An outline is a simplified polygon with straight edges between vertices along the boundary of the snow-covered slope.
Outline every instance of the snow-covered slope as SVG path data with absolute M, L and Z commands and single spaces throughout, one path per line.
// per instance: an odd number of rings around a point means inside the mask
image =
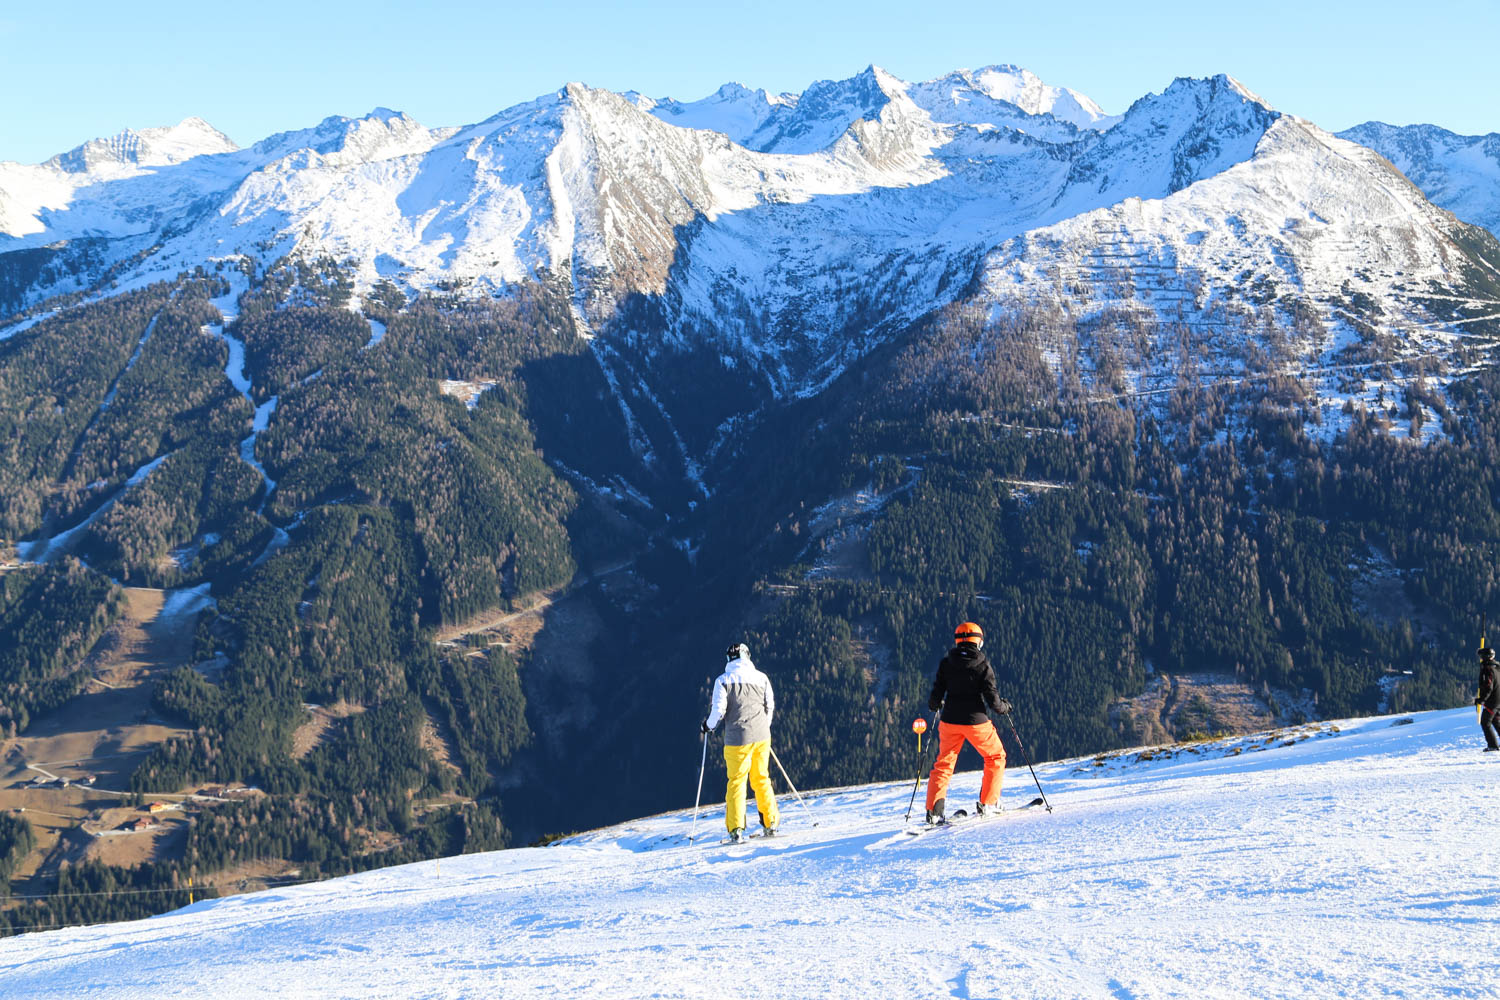
M 1283 115 L 1264 126 L 1241 123 L 1213 128 L 1217 149 L 1189 136 L 1180 144 L 1202 150 L 1215 161 L 1197 168 L 1192 184 L 1178 182 L 1179 165 L 1159 161 L 1155 166 L 1161 198 L 1128 197 L 1027 232 L 989 254 L 983 267 L 986 292 L 994 298 L 1045 301 L 1053 288 L 1068 288 L 1075 309 L 1147 314 L 1155 321 L 1148 328 L 1190 327 L 1196 348 L 1219 373 L 1253 375 L 1244 347 L 1244 330 L 1224 319 L 1246 303 L 1302 304 L 1298 320 L 1285 323 L 1302 369 L 1329 374 L 1367 367 L 1372 356 L 1350 347 L 1372 338 L 1371 328 L 1392 335 L 1380 360 L 1444 356 L 1452 343 L 1500 315 L 1493 293 L 1464 291 L 1469 274 L 1478 269 L 1493 283 L 1500 256 L 1476 259 L 1471 252 L 1473 234 L 1369 150 L 1324 132 L 1305 120 Z M 1174 377 L 1170 362 L 1154 374 L 1148 364 L 1136 372 L 1137 384 L 1158 386 Z M 1464 311 L 1455 317 L 1433 303 L 1457 302 Z M 1119 165 L 1129 153 L 1100 157 L 1101 165 Z
M 753 148 L 753 138 L 781 108 L 795 108 L 798 95 L 771 95 L 763 89 L 751 89 L 737 83 L 728 83 L 706 98 L 690 102 L 683 102 L 668 98 L 657 100 L 638 95 L 628 95 L 637 106 L 666 122 L 680 127 L 721 132 L 740 145 Z
M 1310 726 L 1217 744 L 1045 764 L 1037 769 L 1056 811 L 1027 810 L 990 822 L 908 838 L 901 822 L 912 786 L 904 783 L 810 794 L 811 817 L 788 798 L 783 840 L 719 847 L 716 808 L 703 810 L 699 844 L 688 845 L 689 812 L 668 814 L 585 835 L 551 847 L 453 858 L 210 902 L 147 921 L 29 935 L 0 942 L 0 978 L 7 996 L 46 998 L 171 996 L 506 997 L 1013 997 L 1017 998 L 1491 996 L 1500 882 L 1493 860 L 1493 796 L 1500 754 L 1483 754 L 1470 709 Z M 1015 806 L 1035 793 L 1027 770 L 1008 771 L 1003 800 Z M 952 801 L 976 794 L 977 774 L 956 779 Z M 687 763 L 669 774 L 691 783 Z
M 1338 133 L 1340 137 L 1371 148 L 1392 162 L 1433 202 L 1465 221 L 1485 228 L 1500 237 L 1500 132 L 1477 136 L 1463 136 L 1432 125 L 1392 126 L 1377 122 L 1369 122 Z
M 255 180 L 344 168 L 426 148 L 434 135 L 405 116 L 379 108 L 363 119 L 329 118 L 313 128 L 278 134 L 243 150 L 201 120 L 192 118 L 171 129 L 150 129 L 90 142 L 37 166 L 0 163 L 0 254 L 13 249 L 33 248 L 84 237 L 102 238 L 116 244 L 109 257 L 128 257 L 144 246 L 170 239 L 215 216 L 222 217 L 238 190 Z M 147 264 L 147 270 L 163 270 L 164 261 Z M 294 207 L 280 202 L 275 209 L 283 214 Z
M 351 268 L 363 288 L 387 278 L 413 289 L 462 287 L 483 295 L 525 277 L 566 276 L 589 326 L 653 350 L 696 347 L 748 361 L 776 395 L 813 392 L 910 321 L 978 288 L 1002 302 L 1014 295 L 1072 299 L 1056 277 L 1081 270 L 1077 261 L 1107 256 L 1111 292 L 1084 295 L 1081 308 L 1158 309 L 1139 289 L 1159 284 L 1215 331 L 1226 305 L 1250 300 L 1321 315 L 1331 326 L 1308 360 L 1354 336 L 1338 327 L 1343 302 L 1365 303 L 1360 321 L 1386 335 L 1449 321 L 1429 308 L 1434 289 L 1462 298 L 1472 275 L 1498 273 L 1456 220 L 1431 205 L 1383 160 L 1274 109 L 1231 78 L 1182 79 L 1111 118 L 1088 99 L 1014 67 L 990 67 L 911 85 L 874 66 L 852 77 L 777 97 L 733 85 L 690 105 L 574 85 L 465 128 L 432 130 L 383 108 L 360 120 L 336 118 L 233 151 L 189 120 L 166 137 L 124 139 L 35 167 L 0 166 L 0 272 L 11 250 L 65 255 L 47 269 L 30 260 L 0 287 L 19 306 L 88 284 L 115 266 L 121 286 L 237 254 L 269 261 L 294 250 Z
M 1109 116 L 1090 98 L 1070 89 L 1047 85 L 1029 70 L 1011 65 L 998 65 L 973 71 L 959 70 L 934 80 L 915 85 L 911 89 L 912 98 L 938 120 L 980 124 L 1010 124 L 1025 131 L 1047 128 L 1047 118 L 1082 129 L 1105 130 L 1119 121 L 1119 116 Z
M 49 160 L 44 166 L 59 172 L 90 175 L 91 180 L 98 180 L 137 167 L 159 166 L 182 162 L 197 156 L 236 151 L 238 146 L 200 118 L 190 117 L 175 126 L 123 132 L 111 137 L 93 140 Z

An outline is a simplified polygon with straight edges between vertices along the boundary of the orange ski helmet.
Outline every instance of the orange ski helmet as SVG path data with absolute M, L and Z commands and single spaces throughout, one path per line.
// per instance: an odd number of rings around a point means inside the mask
M 961 623 L 955 628 L 954 637 L 955 643 L 971 642 L 982 647 L 983 641 L 983 632 L 981 627 L 974 622 L 966 621 Z

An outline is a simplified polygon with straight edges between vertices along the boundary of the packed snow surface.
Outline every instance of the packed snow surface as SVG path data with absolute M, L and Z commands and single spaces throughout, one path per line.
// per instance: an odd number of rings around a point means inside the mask
M 721 809 L 703 809 L 697 844 L 686 844 L 691 812 L 670 813 L 575 837 L 555 846 L 452 858 L 216 901 L 139 922 L 27 935 L 0 943 L 0 978 L 6 996 L 41 998 L 180 996 L 391 997 L 1008 997 L 1493 997 L 1500 889 L 1493 847 L 1500 754 L 1483 754 L 1471 709 L 1305 727 L 1189 748 L 1048 763 L 1037 769 L 1056 811 L 1034 809 L 912 838 L 902 832 L 909 782 L 808 794 L 817 825 L 787 796 L 782 839 L 721 847 Z M 1003 802 L 1017 807 L 1036 793 L 1024 765 L 1007 772 Z M 691 793 L 697 759 L 663 770 Z M 979 775 L 956 778 L 949 801 L 973 798 Z

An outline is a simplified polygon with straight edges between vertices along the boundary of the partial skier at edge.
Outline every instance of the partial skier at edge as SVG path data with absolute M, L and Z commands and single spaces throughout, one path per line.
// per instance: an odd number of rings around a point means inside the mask
M 1479 649 L 1480 668 L 1477 694 L 1473 702 L 1479 708 L 1480 724 L 1486 743 L 1485 751 L 1500 751 L 1500 674 L 1493 649 L 1486 644 Z

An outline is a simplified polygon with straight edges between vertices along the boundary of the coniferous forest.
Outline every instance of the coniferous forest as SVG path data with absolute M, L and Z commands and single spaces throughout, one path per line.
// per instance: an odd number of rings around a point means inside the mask
M 959 304 L 925 318 L 811 398 L 772 401 L 767 384 L 729 370 L 725 349 L 660 346 L 646 306 L 623 310 L 629 327 L 584 337 L 564 283 L 548 278 L 488 300 L 378 288 L 353 303 L 350 280 L 331 261 L 290 259 L 267 269 L 205 271 L 70 309 L 0 343 L 0 538 L 30 545 L 27 563 L 0 576 L 0 727 L 12 738 L 83 690 L 90 650 L 123 614 L 123 588 L 208 588 L 213 604 L 196 618 L 189 660 L 153 684 L 152 712 L 177 731 L 134 764 L 123 793 L 142 799 L 211 784 L 254 785 L 263 795 L 198 810 L 175 854 L 130 868 L 85 861 L 24 881 L 26 899 L 0 912 L 10 929 L 138 916 L 183 904 L 188 881 L 268 857 L 297 866 L 304 879 L 462 851 L 510 846 L 692 802 L 699 722 L 726 643 L 743 638 L 777 687 L 776 748 L 801 789 L 913 776 L 911 725 L 958 620 L 981 622 L 1001 686 L 1034 759 L 1086 754 L 1143 741 L 1108 710 L 1159 674 L 1225 673 L 1269 701 L 1305 694 L 1322 717 L 1446 707 L 1467 701 L 1479 617 L 1495 610 L 1500 376 L 1488 368 L 1427 374 L 1384 362 L 1379 342 L 1360 343 L 1348 375 L 1403 386 L 1380 410 L 1352 406 L 1329 428 L 1318 382 L 1289 363 L 1306 321 L 1270 306 L 1245 313 L 1246 373 L 1217 379 L 1193 353 L 1191 333 L 1020 306 L 1005 318 Z M 1125 374 L 1160 343 L 1178 344 L 1171 383 L 1134 393 Z M 0 814 L 0 885 L 7 885 L 34 838 L 23 816 Z M 314 746 L 297 745 L 311 706 L 351 706 Z M 545 598 L 539 633 L 519 636 L 473 625 L 517 617 Z M 864 492 L 864 507 L 829 504 Z

